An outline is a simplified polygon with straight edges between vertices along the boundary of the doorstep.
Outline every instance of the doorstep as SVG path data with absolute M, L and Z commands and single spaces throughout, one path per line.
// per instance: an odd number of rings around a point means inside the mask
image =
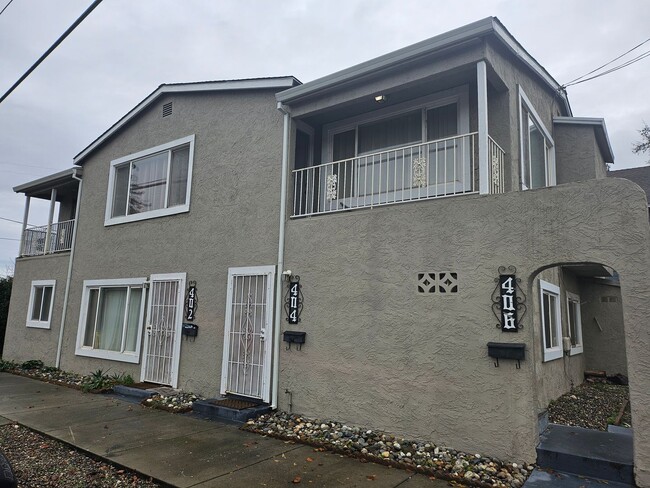
M 214 399 L 199 400 L 195 401 L 192 406 L 194 413 L 204 418 L 215 420 L 227 420 L 237 422 L 245 422 L 250 419 L 270 411 L 271 407 L 266 404 L 262 404 L 229 398 L 212 398 Z

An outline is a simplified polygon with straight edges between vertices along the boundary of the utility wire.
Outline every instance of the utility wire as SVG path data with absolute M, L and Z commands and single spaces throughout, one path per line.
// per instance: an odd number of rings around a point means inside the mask
M 14 0 L 10 0 L 0 12 L 0 14 L 1 16 L 3 12 L 4 14 L 4 12 L 13 1 Z
M 612 72 L 627 66 L 639 60 L 643 59 L 648 52 L 642 54 L 625 63 L 605 72 L 583 80 L 586 77 L 596 72 L 618 60 L 647 43 L 650 42 L 650 37 L 644 41 L 606 63 L 593 70 L 562 85 L 563 88 L 585 81 L 587 81 Z
M 0 220 L 2 220 L 12 222 L 23 225 L 23 222 L 7 218 L 1 217 L 0 216 Z
M 0 240 L 7 240 L 16 241 L 20 241 L 20 239 L 14 238 L 12 238 L 0 237 Z
M 602 76 L 606 75 L 619 70 L 644 59 L 650 56 L 650 51 L 646 51 L 640 55 L 628 61 L 603 72 L 595 75 L 588 78 L 584 78 L 578 81 L 564 85 L 563 86 L 564 88 L 575 85 L 598 78 Z
M 101 2 L 103 0 L 94 0 L 93 2 L 86 10 L 54 43 L 21 77 L 0 99 L 0 104 L 30 75 L 58 46 Z

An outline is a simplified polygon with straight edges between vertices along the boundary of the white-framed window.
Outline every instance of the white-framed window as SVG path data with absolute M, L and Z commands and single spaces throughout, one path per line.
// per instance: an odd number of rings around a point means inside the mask
M 522 189 L 531 189 L 556 185 L 554 143 L 551 135 L 542 122 L 541 119 L 521 87 L 518 87 L 519 97 L 520 131 L 521 177 Z
M 544 362 L 556 359 L 561 358 L 563 354 L 562 343 L 562 332 L 560 304 L 560 289 L 557 285 L 541 280 L 539 281 L 540 292 L 540 304 L 542 331 L 543 347 L 543 358 Z
M 567 311 L 569 334 L 571 345 L 570 354 L 573 355 L 583 353 L 583 343 L 581 325 L 580 296 L 567 291 Z
M 56 281 L 54 280 L 37 280 L 31 282 L 31 288 L 26 322 L 26 326 L 35 328 L 50 329 L 52 314 Z
M 139 362 L 145 304 L 145 278 L 126 279 L 84 280 L 76 348 L 77 355 L 134 363 Z
M 105 226 L 181 213 L 189 211 L 193 161 L 194 134 L 174 141 L 111 161 L 105 217 Z

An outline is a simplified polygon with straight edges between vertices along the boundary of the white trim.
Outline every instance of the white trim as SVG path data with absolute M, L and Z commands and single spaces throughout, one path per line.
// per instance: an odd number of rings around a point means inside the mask
M 235 267 L 228 269 L 228 275 L 226 309 L 225 320 L 220 392 L 223 395 L 227 393 L 228 387 L 228 365 L 230 354 L 230 341 L 229 339 L 232 316 L 233 276 L 267 276 L 267 313 L 265 319 L 264 363 L 262 373 L 262 400 L 267 403 L 271 401 L 271 384 L 272 360 L 277 363 L 280 358 L 272 358 L 274 331 L 274 315 L 273 304 L 276 266 Z
M 56 280 L 35 280 L 31 282 L 30 293 L 26 322 L 26 327 L 34 328 L 47 329 L 51 328 L 52 313 L 55 296 Z M 35 291 L 36 287 L 51 287 L 52 289 L 47 321 L 36 320 L 30 319 L 33 313 L 34 299 Z
M 477 91 L 478 119 L 478 142 L 479 164 L 479 190 L 480 194 L 486 194 L 490 193 L 490 186 L 488 154 L 488 106 L 487 79 L 486 62 L 482 60 L 477 63 Z
M 577 338 L 575 346 L 571 345 L 570 355 L 575 355 L 583 353 L 584 344 L 583 343 L 582 325 L 581 318 L 581 307 L 580 305 L 581 301 L 579 295 L 566 291 L 567 315 L 568 335 L 571 339 L 571 326 L 569 310 L 572 305 L 572 303 L 577 304 L 575 318 L 576 323 L 575 326 Z
M 542 333 L 543 363 L 553 360 L 561 358 L 563 354 L 561 313 L 560 290 L 559 286 L 553 284 L 540 279 L 539 281 L 540 295 L 540 318 Z M 543 301 L 544 294 L 555 296 L 555 311 L 556 325 L 555 329 L 557 340 L 557 346 L 546 348 L 546 330 L 544 318 Z
M 152 274 L 148 283 L 156 281 L 179 281 L 177 300 L 179 305 L 177 308 L 175 319 L 176 323 L 172 364 L 171 379 L 171 388 L 178 388 L 178 382 L 180 359 L 180 352 L 182 336 L 182 325 L 184 316 L 186 283 L 186 272 L 180 273 Z M 145 380 L 147 350 L 149 343 L 148 334 L 145 334 L 143 358 L 140 378 L 143 383 Z M 151 311 L 151 300 L 148 292 L 147 297 L 147 313 L 146 322 L 149 323 Z
M 144 305 L 146 301 L 146 295 L 144 285 L 148 279 L 143 278 L 110 279 L 88 280 L 84 280 L 83 285 L 81 307 L 79 317 L 75 355 L 137 364 L 139 363 L 143 322 Z M 88 311 L 88 307 L 89 289 L 94 288 L 121 287 L 137 287 L 139 284 L 143 289 L 142 293 L 140 315 L 138 329 L 136 348 L 136 352 L 119 352 L 96 349 L 83 345 Z
M 524 131 L 528 132 L 528 123 L 524 129 L 523 122 L 523 108 L 524 106 L 533 120 L 549 143 L 547 165 L 545 169 L 545 174 L 546 186 L 556 186 L 555 144 L 551 134 L 543 123 L 541 118 L 525 93 L 521 85 L 517 85 L 518 101 L 518 116 L 519 138 L 520 174 L 520 183 L 522 191 L 528 189 L 523 179 L 524 171 Z
M 192 135 L 181 138 L 155 147 L 143 150 L 111 161 L 110 165 L 108 187 L 105 211 L 105 217 L 104 226 L 110 226 L 130 222 L 150 219 L 165 216 L 188 212 L 190 208 L 193 166 L 195 135 Z M 128 163 L 158 153 L 166 151 L 170 151 L 174 148 L 189 144 L 188 166 L 186 196 L 186 203 L 182 205 L 178 205 L 140 213 L 136 214 L 112 217 L 114 197 L 115 174 L 117 165 Z M 167 204 L 167 195 L 170 189 L 166 186 L 165 205 Z M 169 185 L 169 178 L 166 183 Z M 167 169 L 169 174 L 170 168 Z
M 74 164 L 78 164 L 100 145 L 134 118 L 158 98 L 165 93 L 180 93 L 205 92 L 233 90 L 269 89 L 292 88 L 297 81 L 294 77 L 271 78 L 266 78 L 235 80 L 169 85 L 162 85 L 154 91 L 116 123 L 78 154 L 73 159 Z

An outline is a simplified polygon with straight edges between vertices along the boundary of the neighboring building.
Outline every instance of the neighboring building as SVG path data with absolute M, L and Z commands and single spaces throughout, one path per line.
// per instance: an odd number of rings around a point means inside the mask
M 256 399 L 274 407 L 394 432 L 481 454 L 534 461 L 539 419 L 549 402 L 582 381 L 585 368 L 627 373 L 630 377 L 637 484 L 650 487 L 650 331 L 647 327 L 650 229 L 644 196 L 635 184 L 604 177 L 613 157 L 603 119 L 574 118 L 562 88 L 516 41 L 495 18 L 488 18 L 303 85 L 292 77 L 163 85 L 74 158 L 75 169 L 15 188 L 30 197 L 60 201 L 60 221 L 39 229 L 26 229 L 17 265 L 4 355 L 11 360 L 38 359 L 83 373 L 99 368 L 127 372 L 140 379 L 215 396 L 226 393 Z M 621 308 L 604 310 L 610 296 L 599 286 L 616 272 L 620 279 Z M 187 319 L 190 290 L 199 298 L 194 320 Z M 183 322 L 199 325 L 195 339 L 183 335 Z M 503 356 L 525 352 L 522 361 L 505 360 Z M 617 361 L 602 362 L 604 350 Z
M 607 176 L 615 178 L 624 178 L 632 181 L 641 187 L 645 192 L 648 199 L 649 206 L 650 208 L 650 166 L 642 166 L 638 167 L 618 170 L 608 171 Z

